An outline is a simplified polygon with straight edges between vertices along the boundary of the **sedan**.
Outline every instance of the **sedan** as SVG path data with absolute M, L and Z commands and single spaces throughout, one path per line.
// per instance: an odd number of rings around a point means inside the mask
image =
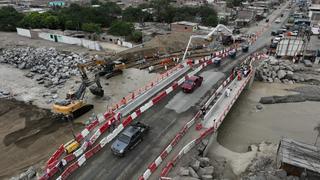
M 125 153 L 132 149 L 143 140 L 143 136 L 145 136 L 148 131 L 149 131 L 150 127 L 140 122 L 134 123 L 136 124 L 131 125 L 124 130 L 118 137 L 114 142 L 111 147 L 112 152 L 116 155 L 121 157 L 125 155 Z
M 182 87 L 183 92 L 187 93 L 191 93 L 192 92 L 197 88 L 201 86 L 203 79 L 203 77 L 199 76 L 195 76 L 197 75 L 189 77 L 188 77 L 182 85 L 181 87 Z

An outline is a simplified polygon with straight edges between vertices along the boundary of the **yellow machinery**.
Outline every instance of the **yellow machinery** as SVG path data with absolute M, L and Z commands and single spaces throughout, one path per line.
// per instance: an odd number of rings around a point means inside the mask
M 76 140 L 72 140 L 70 141 L 64 145 L 65 152 L 68 154 L 72 153 L 73 152 L 79 148 L 80 146 L 79 142 L 76 141 Z
M 103 98 L 104 92 L 100 83 L 100 76 L 106 76 L 109 78 L 118 74 L 121 74 L 123 69 L 125 68 L 125 64 L 119 61 L 108 62 L 103 60 L 94 60 L 84 64 L 78 64 L 78 68 L 82 78 L 82 82 L 80 86 L 77 91 L 69 91 L 67 94 L 66 99 L 56 101 L 53 106 L 53 111 L 59 114 L 65 115 L 68 119 L 72 119 L 78 117 L 87 112 L 91 110 L 94 106 L 85 102 L 84 97 L 87 86 L 92 94 Z M 95 74 L 95 79 L 90 81 L 86 73 L 87 68 L 94 66 L 101 66 L 102 70 Z

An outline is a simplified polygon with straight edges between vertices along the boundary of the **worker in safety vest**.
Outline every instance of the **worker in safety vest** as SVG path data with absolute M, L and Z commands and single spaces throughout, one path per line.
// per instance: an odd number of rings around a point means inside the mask
M 237 76 L 238 81 L 240 81 L 242 79 L 241 75 L 241 71 L 239 69 Z

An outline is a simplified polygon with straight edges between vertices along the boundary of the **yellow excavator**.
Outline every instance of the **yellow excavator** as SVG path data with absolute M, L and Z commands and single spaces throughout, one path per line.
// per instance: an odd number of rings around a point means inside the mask
M 106 76 L 109 78 L 116 75 L 121 74 L 123 69 L 125 68 L 125 64 L 119 61 L 115 61 L 109 62 L 104 60 L 100 60 L 92 59 L 94 60 L 87 63 L 77 65 L 81 76 L 82 82 L 77 91 L 72 91 L 72 90 L 68 92 L 65 99 L 61 100 L 57 100 L 53 105 L 53 112 L 64 115 L 68 119 L 73 119 L 78 117 L 93 109 L 94 106 L 91 104 L 87 104 L 84 99 L 86 88 L 89 88 L 90 92 L 95 95 L 99 97 L 104 97 L 104 91 L 100 83 L 100 76 Z M 94 80 L 90 80 L 87 75 L 86 70 L 90 67 L 94 67 L 99 66 L 103 69 L 96 73 Z

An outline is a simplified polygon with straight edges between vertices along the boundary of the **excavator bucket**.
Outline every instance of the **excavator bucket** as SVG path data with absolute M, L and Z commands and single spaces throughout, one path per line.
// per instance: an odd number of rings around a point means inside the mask
M 103 89 L 96 86 L 91 86 L 89 89 L 91 93 L 97 96 L 102 97 L 104 96 L 104 90 Z

